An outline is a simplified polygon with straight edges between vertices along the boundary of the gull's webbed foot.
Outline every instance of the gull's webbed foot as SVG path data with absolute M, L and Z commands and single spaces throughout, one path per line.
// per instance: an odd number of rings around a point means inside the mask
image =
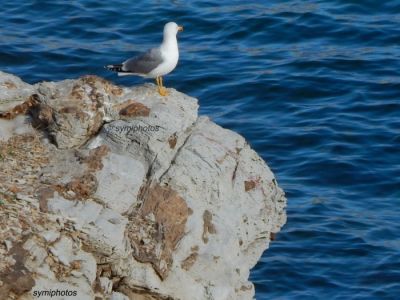
M 160 87 L 159 86 L 158 91 L 161 96 L 168 96 L 168 92 L 166 88 L 164 87 Z
M 162 96 L 167 96 L 168 94 L 167 90 L 163 85 L 163 80 L 162 76 L 160 76 L 157 78 L 158 90 L 159 94 Z

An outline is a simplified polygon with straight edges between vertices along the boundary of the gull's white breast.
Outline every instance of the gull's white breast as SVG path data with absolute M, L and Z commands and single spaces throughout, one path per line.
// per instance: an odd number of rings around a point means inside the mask
M 179 59 L 179 55 L 178 46 L 176 41 L 175 39 L 175 43 L 172 43 L 168 45 L 162 45 L 160 48 L 162 56 L 164 61 L 157 67 L 148 74 L 147 77 L 152 77 L 163 76 L 169 73 L 174 70 L 177 65 Z

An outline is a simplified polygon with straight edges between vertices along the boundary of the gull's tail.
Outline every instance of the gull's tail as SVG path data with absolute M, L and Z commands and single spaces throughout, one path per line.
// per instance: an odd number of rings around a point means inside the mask
M 122 67 L 124 66 L 121 64 L 116 64 L 114 65 L 109 65 L 105 66 L 106 69 L 117 72 L 123 72 Z

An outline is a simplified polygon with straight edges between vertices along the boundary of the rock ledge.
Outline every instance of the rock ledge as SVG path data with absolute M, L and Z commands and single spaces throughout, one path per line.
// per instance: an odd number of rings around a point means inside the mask
M 0 72 L 0 299 L 34 299 L 38 292 L 46 290 L 72 291 L 77 293 L 77 299 L 175 299 L 198 299 L 233 300 L 254 299 L 254 285 L 248 281 L 249 272 L 268 246 L 272 236 L 280 230 L 286 220 L 286 200 L 271 171 L 240 135 L 220 127 L 205 117 L 199 117 L 197 100 L 170 88 L 168 97 L 160 97 L 152 84 L 130 88 L 120 87 L 96 76 L 86 76 L 78 79 L 29 85 L 13 75 Z M 43 299 L 64 299 L 55 297 L 42 296 Z

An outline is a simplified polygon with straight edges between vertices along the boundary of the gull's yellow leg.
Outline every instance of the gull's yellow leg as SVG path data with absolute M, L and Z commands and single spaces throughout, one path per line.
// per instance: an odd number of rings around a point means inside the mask
M 163 80 L 161 76 L 159 78 L 160 85 L 159 90 L 160 95 L 163 96 L 167 96 L 168 94 L 168 93 L 166 89 L 163 85 Z
M 159 93 L 161 89 L 160 86 L 160 78 L 158 75 L 156 78 L 156 82 L 158 89 Z

